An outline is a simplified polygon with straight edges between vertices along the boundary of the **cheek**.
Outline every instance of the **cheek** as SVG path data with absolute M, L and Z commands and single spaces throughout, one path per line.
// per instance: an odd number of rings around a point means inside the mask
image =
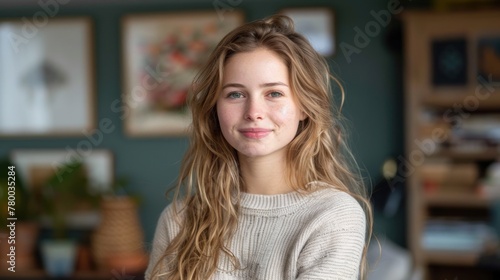
M 218 105 L 217 108 L 217 115 L 220 127 L 223 132 L 228 130 L 230 128 L 231 124 L 231 120 L 234 120 L 233 113 L 228 107 Z
M 294 125 L 295 122 L 298 122 L 299 117 L 298 114 L 298 109 L 292 104 L 284 104 L 274 109 L 274 112 L 276 112 L 275 117 L 276 115 L 276 121 L 278 121 L 282 124 L 289 125 Z

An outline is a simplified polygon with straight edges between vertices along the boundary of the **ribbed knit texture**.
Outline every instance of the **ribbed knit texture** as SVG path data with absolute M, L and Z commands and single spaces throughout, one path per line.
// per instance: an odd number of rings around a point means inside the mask
M 243 193 L 240 203 L 241 210 L 237 229 L 229 247 L 240 262 L 242 270 L 234 270 L 229 260 L 224 257 L 219 260 L 219 269 L 212 279 L 259 279 L 263 280 L 300 279 L 358 279 L 359 267 L 365 239 L 365 214 L 357 201 L 348 194 L 328 187 L 306 195 L 295 192 L 278 195 L 259 195 Z M 155 234 L 149 265 L 146 274 L 146 279 L 151 279 L 152 269 L 164 251 L 170 239 L 180 230 L 174 221 L 172 207 L 168 206 L 160 216 Z

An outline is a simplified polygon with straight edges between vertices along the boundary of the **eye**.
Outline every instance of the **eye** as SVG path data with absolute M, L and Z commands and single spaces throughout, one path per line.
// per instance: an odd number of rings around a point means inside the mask
M 281 92 L 277 91 L 273 91 L 268 94 L 269 96 L 274 98 L 283 96 L 283 94 Z
M 244 95 L 240 92 L 231 92 L 226 96 L 231 99 L 236 99 L 244 97 L 242 96 Z

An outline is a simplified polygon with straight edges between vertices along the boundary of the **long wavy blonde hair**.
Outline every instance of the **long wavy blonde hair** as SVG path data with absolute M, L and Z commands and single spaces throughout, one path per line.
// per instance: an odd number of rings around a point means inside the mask
M 240 175 L 237 154 L 222 135 L 217 117 L 216 104 L 220 92 L 225 64 L 229 58 L 238 53 L 252 51 L 258 48 L 265 48 L 278 54 L 288 67 L 291 87 L 299 107 L 308 117 L 300 123 L 297 135 L 287 147 L 287 183 L 296 190 L 307 193 L 312 191 L 309 187 L 313 181 L 325 182 L 355 197 L 365 210 L 367 221 L 366 242 L 360 266 L 362 279 L 365 275 L 366 253 L 372 227 L 371 209 L 359 171 L 347 146 L 341 123 L 340 106 L 334 106 L 330 80 L 338 81 L 330 74 L 326 60 L 316 52 L 305 38 L 294 31 L 293 21 L 286 16 L 276 15 L 265 19 L 251 22 L 237 28 L 224 37 L 213 52 L 193 83 L 193 89 L 188 99 L 193 121 L 190 129 L 191 143 L 183 161 L 173 200 L 181 202 L 172 204 L 181 230 L 168 245 L 162 257 L 154 267 L 153 278 L 176 279 L 210 279 L 216 271 L 219 260 L 223 254 L 230 259 L 236 269 L 241 269 L 238 260 L 228 248 L 228 243 L 236 230 L 239 214 L 239 197 L 245 186 Z M 343 104 L 344 94 L 340 86 L 341 98 Z

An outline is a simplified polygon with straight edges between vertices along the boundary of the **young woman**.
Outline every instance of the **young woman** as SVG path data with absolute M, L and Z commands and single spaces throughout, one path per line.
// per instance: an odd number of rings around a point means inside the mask
M 302 36 L 294 31 L 292 21 L 287 17 L 279 15 L 246 24 L 229 33 L 218 45 L 205 66 L 196 78 L 188 103 L 192 112 L 191 143 L 183 162 L 173 203 L 164 210 L 158 222 L 146 279 L 357 279 L 364 276 L 366 251 L 371 231 L 371 208 L 363 193 L 364 188 L 357 172 L 352 171 L 340 123 L 340 114 L 333 103 L 330 85 L 331 76 L 325 61 Z

